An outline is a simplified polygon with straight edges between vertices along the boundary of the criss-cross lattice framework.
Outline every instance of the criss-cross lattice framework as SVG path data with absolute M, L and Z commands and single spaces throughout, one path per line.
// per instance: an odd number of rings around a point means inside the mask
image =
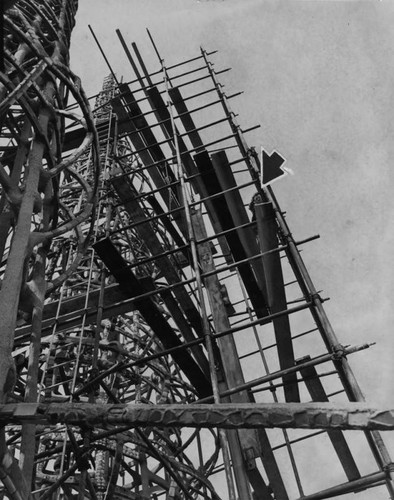
M 260 188 L 258 155 L 248 145 L 231 109 L 223 88 L 206 51 L 188 61 L 167 68 L 162 60 L 158 71 L 149 73 L 135 44 L 138 67 L 119 31 L 118 35 L 137 79 L 120 85 L 114 74 L 106 78 L 91 113 L 79 81 L 68 68 L 68 46 L 77 1 L 20 1 L 6 12 L 5 72 L 1 74 L 2 112 L 0 181 L 2 188 L 0 224 L 1 266 L 0 316 L 2 325 L 0 379 L 2 387 L 1 423 L 5 426 L 0 443 L 0 479 L 9 498 L 169 499 L 316 500 L 375 488 L 394 498 L 390 474 L 391 461 L 377 429 L 393 428 L 393 412 L 375 412 L 361 403 L 363 399 L 346 357 L 368 346 L 343 347 L 337 340 L 297 248 L 304 242 L 295 242 L 271 189 Z M 325 474 L 325 462 L 334 473 Z
M 58 289 L 81 263 L 92 229 L 92 221 L 81 228 L 80 223 L 88 219 L 93 209 L 99 173 L 97 138 L 92 115 L 78 78 L 69 70 L 68 49 L 77 5 L 76 1 L 21 1 L 14 5 L 10 2 L 4 16 L 4 72 L 0 74 L 1 152 L 0 174 L 2 187 L 0 225 L 1 276 L 2 284 L 0 295 L 1 336 L 0 341 L 0 399 L 3 403 L 13 391 L 14 386 L 19 401 L 36 402 L 40 394 L 38 389 L 40 381 L 42 310 L 46 296 L 58 294 Z M 2 479 L 9 493 L 16 488 L 22 497 L 26 497 L 33 474 L 33 461 L 36 447 L 35 428 L 26 423 L 18 433 L 18 455 L 22 477 L 15 460 L 7 450 L 3 435 L 1 441 Z M 66 157 L 61 153 L 66 131 L 71 127 L 82 128 L 82 139 Z M 27 321 L 31 323 L 25 348 L 14 351 L 14 327 Z M 75 114 L 66 110 L 69 97 L 77 103 Z M 67 248 L 59 246 L 61 241 L 67 241 Z M 72 195 L 64 196 L 67 191 Z

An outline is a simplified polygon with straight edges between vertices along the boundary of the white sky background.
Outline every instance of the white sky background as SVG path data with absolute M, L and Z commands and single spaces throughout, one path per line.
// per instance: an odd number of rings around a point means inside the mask
M 215 57 L 216 69 L 232 67 L 232 72 L 221 77 L 229 94 L 243 89 L 245 94 L 230 103 L 243 129 L 259 123 L 263 126 L 247 136 L 248 145 L 279 150 L 295 174 L 273 185 L 296 240 L 320 233 L 321 239 L 304 246 L 303 257 L 317 288 L 332 299 L 324 305 L 342 344 L 359 344 L 376 341 L 378 345 L 350 357 L 351 364 L 369 402 L 394 407 L 394 393 L 391 389 L 394 352 L 393 331 L 394 317 L 392 304 L 394 295 L 393 262 L 393 232 L 394 84 L 394 2 L 372 2 L 225 0 L 221 1 L 171 0 L 80 0 L 77 24 L 72 37 L 71 67 L 82 79 L 83 86 L 89 95 L 99 91 L 103 76 L 109 73 L 87 27 L 91 24 L 117 75 L 130 80 L 131 70 L 114 30 L 119 28 L 129 45 L 135 40 L 150 69 L 157 69 L 158 65 L 145 30 L 149 28 L 168 66 L 197 55 L 201 44 L 208 50 L 220 50 Z

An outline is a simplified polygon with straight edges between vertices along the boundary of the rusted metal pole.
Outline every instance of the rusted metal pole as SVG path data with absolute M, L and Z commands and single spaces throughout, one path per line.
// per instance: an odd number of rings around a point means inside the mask
M 337 485 L 310 495 L 303 496 L 297 500 L 322 500 L 328 498 L 336 498 L 341 495 L 348 493 L 356 493 L 370 487 L 381 485 L 383 485 L 388 475 L 385 471 L 380 471 L 361 477 L 361 478 Z
M 191 211 L 189 203 L 189 196 L 186 185 L 184 167 L 182 163 L 180 150 L 178 141 L 178 137 L 173 115 L 172 104 L 169 94 L 167 75 L 164 60 L 162 64 L 164 81 L 166 88 L 168 102 L 167 103 L 170 116 L 174 147 L 176 154 L 177 171 L 181 186 L 182 192 L 182 199 L 185 209 L 185 216 L 191 250 L 199 302 L 205 346 L 207 350 L 211 381 L 214 400 L 218 404 L 220 401 L 218 382 L 212 336 L 208 319 L 204 295 L 202 288 L 202 280 L 199 266 L 196 242 L 196 238 L 191 217 Z M 234 481 L 230 464 L 230 459 L 228 447 L 228 441 L 225 433 L 219 429 L 218 432 L 222 451 L 229 497 L 230 500 L 235 500 L 236 498 Z
M 23 288 L 27 263 L 32 248 L 31 220 L 36 202 L 39 196 L 38 188 L 45 148 L 45 141 L 38 137 L 33 142 L 29 158 L 29 164 L 25 190 L 20 207 L 17 225 L 9 256 L 0 294 L 0 316 L 2 320 L 2 334 L 0 338 L 0 385 L 0 401 L 7 397 L 7 392 L 13 388 L 5 386 L 10 380 L 10 374 L 14 369 L 14 364 L 11 354 L 13 346 L 13 340 L 21 292 L 28 290 Z M 34 457 L 35 435 L 34 428 L 26 426 L 23 433 L 21 462 L 23 476 L 28 488 L 31 482 Z M 43 269 L 39 269 L 37 278 L 41 282 L 38 286 L 33 309 L 33 337 L 39 340 L 42 309 L 45 287 L 42 274 Z M 36 346 L 29 372 L 33 391 L 28 397 L 30 401 L 33 396 L 37 386 L 37 375 L 38 367 L 36 363 L 39 353 Z M 50 119 L 50 110 L 43 108 L 38 117 L 38 122 L 45 133 Z M 51 102 L 55 93 L 54 85 L 49 81 L 45 86 L 44 95 Z

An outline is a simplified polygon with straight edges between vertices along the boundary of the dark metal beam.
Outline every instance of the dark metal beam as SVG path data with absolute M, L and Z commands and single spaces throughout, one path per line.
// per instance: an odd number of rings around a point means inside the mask
M 227 230 L 236 226 L 234 222 L 226 200 L 210 158 L 207 151 L 194 155 L 194 159 L 200 172 L 207 191 L 213 203 L 214 210 L 223 230 Z M 268 315 L 267 305 L 249 263 L 245 263 L 245 265 L 240 265 L 238 268 L 256 314 L 260 318 Z M 235 261 L 247 259 L 247 255 L 244 247 L 237 233 L 231 233 L 226 235 L 227 242 Z
M 264 446 L 258 439 L 257 431 L 253 429 L 243 429 L 238 431 L 238 437 L 239 443 L 230 437 L 229 442 L 238 491 L 240 498 L 249 498 L 248 488 L 242 490 L 245 486 L 245 477 L 249 478 L 254 490 L 258 489 L 263 499 L 271 497 L 268 488 L 256 466 L 255 458 L 259 456 L 259 450 Z M 232 388 L 245 383 L 233 336 L 229 335 L 222 338 L 218 342 L 227 388 Z M 223 300 L 220 282 L 215 274 L 204 280 L 211 308 L 215 331 L 221 331 L 231 328 L 226 309 Z M 197 245 L 200 262 L 203 272 L 208 272 L 215 269 L 212 254 L 208 242 Z M 192 213 L 193 226 L 197 239 L 203 239 L 207 236 L 200 210 Z M 264 464 L 267 470 L 269 480 L 273 488 L 277 478 L 279 482 L 279 489 L 283 491 L 284 486 L 279 474 L 269 474 L 273 465 L 278 472 L 276 461 L 272 458 L 272 464 L 268 461 Z M 246 391 L 240 391 L 231 397 L 231 401 L 242 403 L 251 402 L 251 395 Z M 283 495 L 277 499 L 289 498 Z M 241 448 L 243 455 L 239 453 Z M 243 457 L 248 457 L 247 461 Z
M 361 477 L 354 459 L 344 436 L 342 432 L 337 430 L 328 430 L 327 432 L 328 436 L 331 441 L 341 463 L 345 473 L 349 481 L 355 480 Z M 311 396 L 313 401 L 320 402 L 328 402 L 329 400 L 322 383 L 314 366 L 309 366 L 301 369 L 300 372 L 304 380 L 306 386 Z M 311 359 L 309 355 L 296 361 L 297 364 L 300 364 Z
M 280 256 L 278 252 L 270 252 L 279 247 L 279 242 L 277 233 L 278 229 L 273 209 L 270 203 L 259 204 L 255 203 L 255 211 L 258 231 L 258 235 L 261 252 L 269 252 L 262 257 L 264 268 L 264 274 L 266 282 L 267 298 L 271 314 L 287 309 L 286 295 Z M 281 370 L 295 365 L 294 354 L 289 317 L 284 315 L 275 319 L 273 323 L 280 365 Z M 300 399 L 296 375 L 293 374 L 283 379 L 286 401 L 293 402 L 298 402 Z
M 174 294 L 191 325 L 194 329 L 197 335 L 201 337 L 202 328 L 202 324 L 200 315 L 195 305 L 186 290 L 176 269 L 169 258 L 165 256 L 159 257 L 164 250 L 155 231 L 139 203 L 133 198 L 136 194 L 135 190 L 131 184 L 123 179 L 116 178 L 112 180 L 112 184 L 118 196 L 124 203 L 124 207 L 132 219 L 142 223 L 137 230 L 141 238 L 146 244 L 152 254 L 157 256 L 156 264 L 169 284 L 179 284 L 174 290 Z M 192 332 L 186 330 L 182 332 L 188 342 L 195 338 Z M 201 363 L 205 362 L 195 353 Z
M 94 247 L 100 257 L 118 282 L 121 288 L 131 297 L 136 297 L 147 291 L 142 282 L 133 273 L 127 266 L 126 262 L 109 239 L 105 239 L 95 243 Z M 152 329 L 162 343 L 165 348 L 177 347 L 183 345 L 174 330 L 163 316 L 154 301 L 149 297 L 145 298 L 136 298 L 135 304 L 147 323 Z M 173 358 L 196 389 L 197 394 L 208 396 L 212 394 L 211 384 L 200 367 L 192 357 L 189 352 L 185 351 L 173 354 Z

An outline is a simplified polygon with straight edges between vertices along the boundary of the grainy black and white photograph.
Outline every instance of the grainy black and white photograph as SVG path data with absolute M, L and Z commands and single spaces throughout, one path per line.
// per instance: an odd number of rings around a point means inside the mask
M 2 0 L 0 71 L 0 500 L 394 500 L 394 395 L 392 391 L 394 347 L 394 273 L 392 264 L 394 197 L 394 3 L 386 0 Z

